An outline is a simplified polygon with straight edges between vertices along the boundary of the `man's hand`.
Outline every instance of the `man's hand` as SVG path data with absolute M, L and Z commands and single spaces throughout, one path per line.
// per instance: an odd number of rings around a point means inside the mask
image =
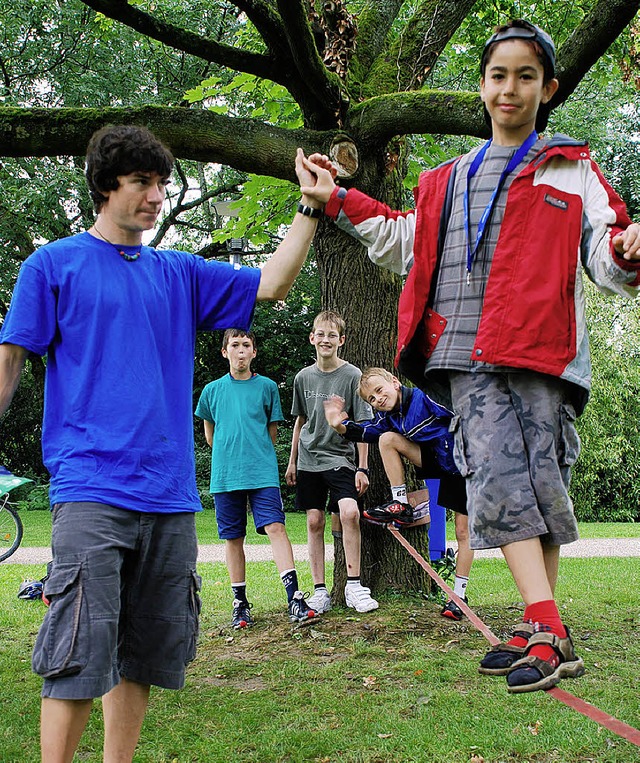
M 330 426 L 335 429 L 339 428 L 344 431 L 344 426 L 341 426 L 343 421 L 348 419 L 348 414 L 345 410 L 345 400 L 337 395 L 333 395 L 323 402 L 326 419 Z
M 337 174 L 337 170 L 326 155 L 314 154 L 308 160 L 301 149 L 297 149 L 296 158 L 296 171 L 304 201 L 313 201 L 324 206 L 329 199 L 336 185 L 334 179 Z
M 632 261 L 640 260 L 640 225 L 636 223 L 632 223 L 627 229 L 613 238 L 612 243 L 617 254 L 627 260 Z

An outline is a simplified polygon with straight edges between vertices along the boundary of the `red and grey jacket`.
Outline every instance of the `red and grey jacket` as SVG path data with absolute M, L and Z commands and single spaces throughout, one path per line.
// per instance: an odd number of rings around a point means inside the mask
M 556 134 L 512 181 L 508 192 L 504 216 L 487 283 L 482 313 L 471 359 L 494 365 L 522 368 L 567 379 L 588 393 L 591 375 L 585 317 L 583 270 L 602 292 L 636 296 L 640 282 L 640 262 L 628 262 L 616 254 L 610 241 L 631 223 L 623 203 L 591 159 L 587 144 Z M 430 306 L 434 277 L 448 219 L 457 159 L 421 174 L 415 193 L 416 209 L 400 213 L 356 190 L 336 189 L 324 211 L 343 229 L 366 245 L 371 261 L 408 277 L 399 301 L 397 367 L 419 386 L 424 386 L 425 363 L 446 326 L 446 316 L 437 315 Z

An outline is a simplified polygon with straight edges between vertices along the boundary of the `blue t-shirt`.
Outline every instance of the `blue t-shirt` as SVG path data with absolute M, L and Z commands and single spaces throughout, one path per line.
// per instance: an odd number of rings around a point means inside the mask
M 110 245 L 84 233 L 44 245 L 23 263 L 6 319 L 0 333 L 0 343 L 13 343 L 40 355 L 47 354 L 43 432 L 43 458 L 51 477 L 50 498 L 52 504 L 70 501 L 94 501 L 145 512 L 197 511 L 201 508 L 195 482 L 192 406 L 193 365 L 196 331 L 250 326 L 261 273 L 257 269 L 235 268 L 179 251 L 160 251 L 143 246 L 139 260 L 128 262 Z
M 276 453 L 267 427 L 270 423 L 284 420 L 277 385 L 269 378 L 255 374 L 248 380 L 237 380 L 229 374 L 205 385 L 195 412 L 197 416 L 214 424 L 210 489 L 211 493 L 256 489 L 266 487 L 279 487 L 279 477 Z

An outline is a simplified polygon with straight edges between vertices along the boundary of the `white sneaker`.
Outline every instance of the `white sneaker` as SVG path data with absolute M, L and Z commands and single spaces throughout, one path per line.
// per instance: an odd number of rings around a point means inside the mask
M 320 588 L 315 590 L 313 594 L 308 598 L 306 602 L 309 608 L 317 614 L 321 614 L 327 612 L 331 609 L 331 598 L 326 588 Z
M 380 606 L 377 601 L 370 596 L 370 589 L 361 585 L 351 585 L 347 584 L 345 588 L 345 598 L 347 606 L 353 608 L 360 613 L 365 613 L 376 609 Z

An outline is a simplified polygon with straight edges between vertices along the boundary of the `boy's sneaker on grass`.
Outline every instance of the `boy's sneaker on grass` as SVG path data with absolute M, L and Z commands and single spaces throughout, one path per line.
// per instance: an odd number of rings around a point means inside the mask
M 293 599 L 288 603 L 288 612 L 290 622 L 303 622 L 315 617 L 316 617 L 316 613 L 313 609 L 309 607 L 308 602 L 305 598 L 305 596 L 301 591 L 297 591 L 294 595 Z
M 320 588 L 315 590 L 313 594 L 308 598 L 306 602 L 310 609 L 312 609 L 316 615 L 328 612 L 331 608 L 332 603 L 331 598 L 326 588 Z
M 376 609 L 380 606 L 377 601 L 370 596 L 370 589 L 361 585 L 351 585 L 347 584 L 345 588 L 345 598 L 347 606 L 353 608 L 360 613 L 365 613 Z
M 233 602 L 232 625 L 233 629 L 240 629 L 252 626 L 254 622 L 250 612 L 252 605 L 246 602 L 241 601 L 235 598 Z
M 441 611 L 441 615 L 448 618 L 457 621 L 463 620 L 464 614 L 461 609 L 453 600 L 449 600 L 446 604 Z M 466 596 L 462 600 L 468 604 Z
M 402 525 L 412 524 L 414 520 L 413 509 L 409 504 L 398 501 L 392 501 L 386 504 L 364 510 L 363 515 L 368 520 L 381 523 L 389 523 L 393 522 Z

